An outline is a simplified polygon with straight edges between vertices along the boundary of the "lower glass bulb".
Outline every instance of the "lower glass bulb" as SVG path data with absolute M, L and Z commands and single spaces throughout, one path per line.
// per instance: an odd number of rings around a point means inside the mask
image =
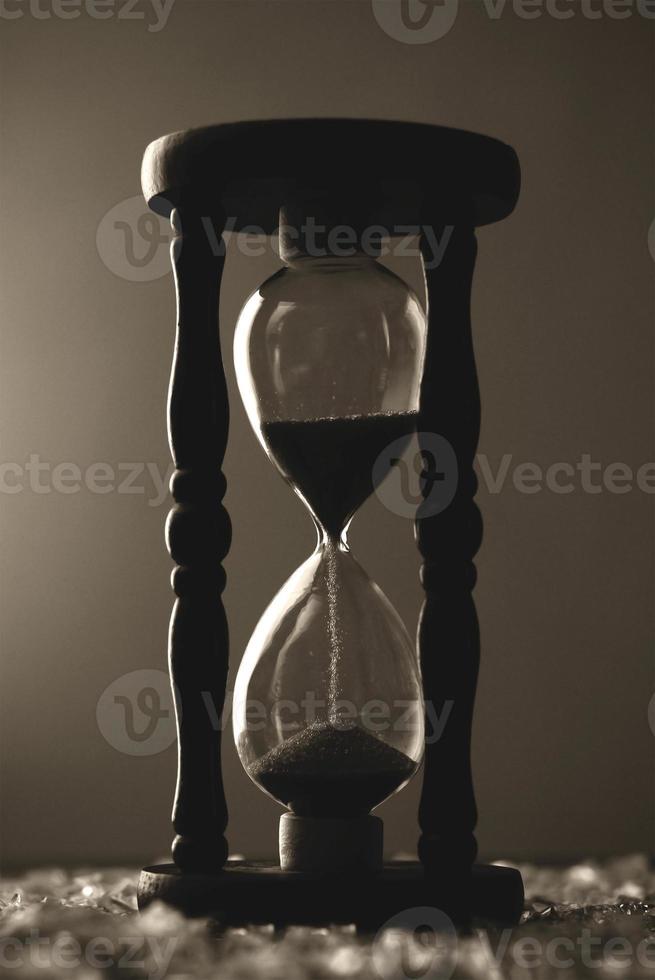
M 326 537 L 307 561 L 292 575 L 265 612 L 253 634 L 239 670 L 234 695 L 233 721 L 236 745 L 245 770 L 260 787 L 299 816 L 352 816 L 366 814 L 408 781 L 419 766 L 423 748 L 423 703 L 415 654 L 404 625 L 384 594 L 368 577 L 346 547 Z

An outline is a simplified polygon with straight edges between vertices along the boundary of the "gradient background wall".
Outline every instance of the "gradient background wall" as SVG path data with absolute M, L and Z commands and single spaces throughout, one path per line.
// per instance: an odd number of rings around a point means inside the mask
M 653 823 L 653 737 L 647 718 L 653 687 L 653 497 L 641 492 L 586 494 L 518 493 L 510 480 L 516 463 L 577 462 L 585 452 L 605 466 L 619 460 L 635 468 L 653 457 L 653 261 L 647 238 L 653 216 L 653 23 L 635 14 L 625 19 L 521 19 L 508 7 L 496 21 L 477 3 L 462 1 L 452 30 L 430 44 L 406 44 L 384 33 L 367 1 L 177 0 L 165 28 L 149 33 L 145 20 L 35 18 L 0 19 L 2 54 L 3 459 L 23 466 L 31 453 L 50 463 L 151 462 L 164 472 L 169 464 L 164 409 L 175 325 L 171 275 L 136 283 L 112 272 L 95 246 L 98 226 L 111 207 L 139 194 L 139 164 L 146 142 L 168 131 L 214 122 L 293 115 L 354 115 L 443 123 L 490 133 L 515 145 L 523 166 L 523 194 L 514 217 L 482 232 L 473 298 L 474 329 L 483 403 L 481 449 L 495 473 L 505 453 L 513 457 L 502 493 L 479 492 L 486 528 L 476 592 L 483 648 L 474 744 L 481 849 L 486 856 L 548 858 L 650 849 Z M 167 853 L 176 750 L 139 757 L 118 752 L 99 732 L 95 706 L 109 683 L 136 669 L 163 669 L 171 598 L 162 529 L 168 505 L 150 506 L 151 485 L 141 480 L 142 493 L 38 493 L 28 488 L 2 495 L 2 864 L 147 861 Z M 270 597 L 313 546 L 313 530 L 300 505 L 270 466 L 248 426 L 234 383 L 231 348 L 234 321 L 245 298 L 278 265 L 271 254 L 254 260 L 231 248 L 221 303 L 221 329 L 232 405 L 227 502 L 235 527 L 226 600 L 231 629 L 232 676 L 251 631 Z M 390 596 L 413 632 L 421 599 L 411 524 L 372 501 L 365 506 L 350 535 L 357 556 Z M 241 769 L 228 733 L 224 754 L 232 850 L 255 856 L 275 853 L 278 807 L 255 788 Z M 418 782 L 382 808 L 388 850 L 414 850 Z M 415 283 L 416 269 L 404 259 L 396 268 Z M 438 169 L 438 161 L 416 160 L 416 167 Z

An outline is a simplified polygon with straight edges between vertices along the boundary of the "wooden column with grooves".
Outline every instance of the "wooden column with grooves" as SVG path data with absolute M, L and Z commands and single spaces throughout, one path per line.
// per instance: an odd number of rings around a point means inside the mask
M 220 347 L 218 312 L 220 284 L 225 258 L 215 247 L 223 229 L 223 220 L 214 218 L 210 230 L 196 209 L 179 209 L 170 215 L 176 235 L 171 250 L 175 274 L 178 313 L 177 330 L 168 404 L 169 441 L 176 470 L 170 483 L 175 505 L 167 518 L 166 541 L 176 567 L 171 578 L 176 599 L 171 620 L 169 638 L 169 664 L 176 704 L 178 735 L 178 776 L 173 812 L 174 839 L 172 851 L 175 862 L 182 871 L 217 871 L 223 866 L 227 856 L 226 828 L 227 810 L 221 774 L 221 733 L 219 723 L 224 704 L 228 664 L 228 628 L 221 595 L 225 585 L 225 573 L 221 563 L 229 551 L 231 532 L 229 516 L 221 503 L 227 486 L 221 469 L 228 436 L 229 408 Z
M 458 462 L 457 488 L 452 502 L 440 513 L 430 514 L 429 501 L 424 501 L 425 517 L 418 513 L 414 532 L 423 560 L 420 577 L 426 594 L 419 622 L 418 642 L 426 702 L 431 702 L 426 719 L 426 748 L 423 786 L 419 809 L 419 857 L 426 870 L 464 884 L 478 850 L 474 832 L 478 820 L 471 771 L 471 729 L 479 662 L 479 629 L 472 591 L 477 577 L 473 560 L 482 539 L 482 519 L 474 500 L 478 484 L 473 468 L 480 428 L 480 402 L 471 331 L 470 306 L 471 284 L 477 245 L 472 227 L 455 227 L 440 264 L 430 269 L 435 256 L 424 236 L 422 244 L 428 299 L 428 339 L 421 397 L 419 431 L 438 434 L 451 444 Z M 439 739 L 433 742 L 434 713 L 446 723 Z

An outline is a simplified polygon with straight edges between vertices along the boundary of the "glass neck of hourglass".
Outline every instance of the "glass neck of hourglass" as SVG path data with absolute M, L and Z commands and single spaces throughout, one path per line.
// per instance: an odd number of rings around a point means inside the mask
M 327 530 L 313 513 L 312 518 L 317 534 L 317 539 L 316 550 L 323 550 L 327 548 L 336 549 L 345 552 L 350 552 L 350 548 L 347 536 L 352 519 L 352 516 L 339 531 L 333 531 Z

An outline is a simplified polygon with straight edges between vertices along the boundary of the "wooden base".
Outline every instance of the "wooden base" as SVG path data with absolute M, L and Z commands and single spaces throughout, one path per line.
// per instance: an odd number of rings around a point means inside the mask
M 143 910 L 153 901 L 160 900 L 190 916 L 208 916 L 226 926 L 271 923 L 278 927 L 292 925 L 325 925 L 333 923 L 354 923 L 361 931 L 376 931 L 395 915 L 409 909 L 427 906 L 440 909 L 458 925 L 467 925 L 473 917 L 510 925 L 517 922 L 523 908 L 524 893 L 521 875 L 515 868 L 475 865 L 468 882 L 451 882 L 426 874 L 419 862 L 396 862 L 385 865 L 381 872 L 356 875 L 324 875 L 283 871 L 272 863 L 229 861 L 222 872 L 216 875 L 184 874 L 172 864 L 148 867 L 141 872 L 138 889 L 139 910 Z

